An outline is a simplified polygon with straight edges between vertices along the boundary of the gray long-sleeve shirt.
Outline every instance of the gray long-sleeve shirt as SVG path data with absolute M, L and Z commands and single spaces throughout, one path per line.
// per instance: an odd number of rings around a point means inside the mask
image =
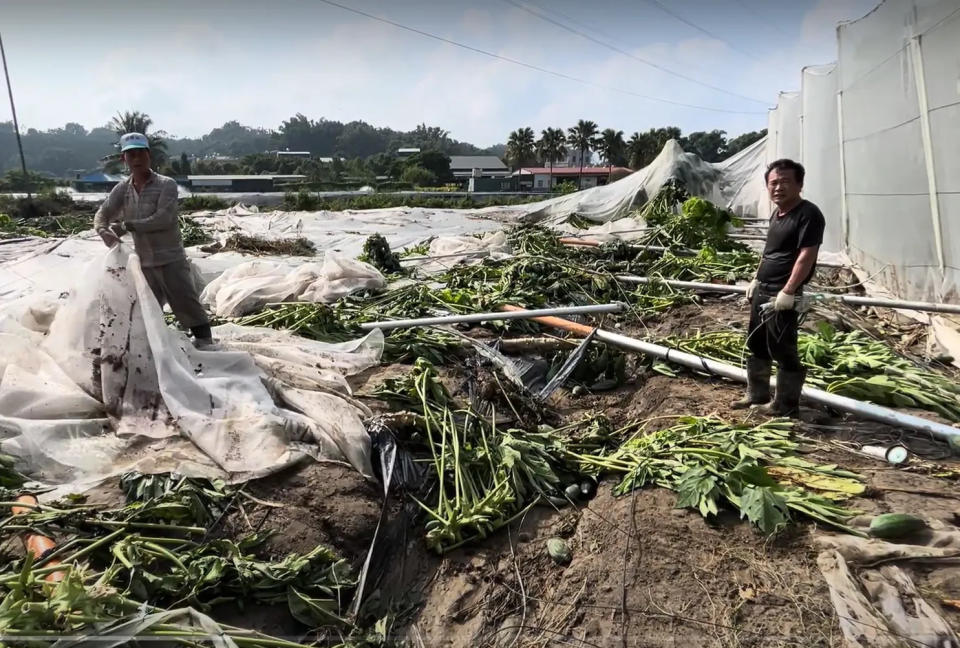
M 111 223 L 120 222 L 131 232 L 135 248 L 142 267 L 156 267 L 186 258 L 179 227 L 178 210 L 178 187 L 173 179 L 151 171 L 151 177 L 138 193 L 134 187 L 132 177 L 116 185 L 95 215 L 94 228 L 97 232 L 104 231 Z

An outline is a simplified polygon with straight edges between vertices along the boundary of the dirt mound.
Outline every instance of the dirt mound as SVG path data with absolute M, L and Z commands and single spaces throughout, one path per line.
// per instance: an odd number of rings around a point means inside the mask
M 770 543 L 748 526 L 726 515 L 711 525 L 694 512 L 673 509 L 675 494 L 659 489 L 639 491 L 630 496 L 614 498 L 609 484 L 582 510 L 559 513 L 540 510 L 530 513 L 521 525 L 472 550 L 454 552 L 441 563 L 433 579 L 422 587 L 423 607 L 414 624 L 427 646 L 542 646 L 553 645 L 614 646 L 736 645 L 745 646 L 830 645 L 835 629 L 828 592 L 802 537 Z M 555 564 L 544 547 L 549 537 L 565 537 L 574 557 L 568 567 Z
M 253 528 L 272 529 L 277 532 L 268 546 L 271 553 L 282 555 L 292 552 L 307 553 L 319 544 L 331 547 L 356 566 L 362 564 L 375 530 L 382 506 L 382 495 L 377 486 L 363 479 L 353 468 L 336 463 L 324 462 L 320 463 L 307 463 L 289 470 L 249 484 L 245 492 L 276 506 L 254 504 L 251 511 L 250 502 L 246 502 L 247 512 L 232 520 L 235 525 L 248 522 Z

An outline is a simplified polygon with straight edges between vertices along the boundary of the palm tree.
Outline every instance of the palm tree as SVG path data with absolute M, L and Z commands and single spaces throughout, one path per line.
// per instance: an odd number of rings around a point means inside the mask
M 628 164 L 632 169 L 637 170 L 643 166 L 642 162 L 644 158 L 647 139 L 638 132 L 634 132 L 626 144 L 628 156 Z
M 550 170 L 548 187 L 552 192 L 553 186 L 553 167 L 554 163 L 563 159 L 567 155 L 566 139 L 562 128 L 549 128 L 542 131 L 540 140 L 536 142 L 537 152 L 541 160 L 549 165 Z
M 579 120 L 576 126 L 568 129 L 567 143 L 580 153 L 580 173 L 578 177 L 578 189 L 582 189 L 582 175 L 584 164 L 585 154 L 597 146 L 598 127 L 595 122 L 586 120 Z
M 603 131 L 600 137 L 598 148 L 602 158 L 608 166 L 608 176 L 612 171 L 612 166 L 615 164 L 622 165 L 626 144 L 623 137 L 623 131 L 609 128 Z
M 522 178 L 522 170 L 525 163 L 535 157 L 535 141 L 533 129 L 529 127 L 524 127 L 514 131 L 509 134 L 506 151 L 506 156 L 509 162 L 518 168 L 518 189 Z
M 166 143 L 163 138 L 167 134 L 163 131 L 157 131 L 151 134 L 148 132 L 153 123 L 148 114 L 137 111 L 129 112 L 118 113 L 108 125 L 118 136 L 131 132 L 137 132 L 147 136 L 150 147 L 151 162 L 153 167 L 159 169 L 166 161 L 168 156 Z

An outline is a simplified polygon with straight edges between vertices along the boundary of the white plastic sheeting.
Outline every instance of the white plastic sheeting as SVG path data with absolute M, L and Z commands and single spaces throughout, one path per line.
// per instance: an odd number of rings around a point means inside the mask
M 506 206 L 467 210 L 461 209 L 431 209 L 400 207 L 368 210 L 328 211 L 306 212 L 260 211 L 255 207 L 239 205 L 223 210 L 199 212 L 191 214 L 209 231 L 223 240 L 236 231 L 251 235 L 273 237 L 301 236 L 311 241 L 319 252 L 332 251 L 352 258 L 361 254 L 364 242 L 372 234 L 380 234 L 386 237 L 392 248 L 397 249 L 417 244 L 432 236 L 453 236 L 499 230 L 504 222 L 515 221 L 529 210 L 529 205 Z
M 6 303 L 0 316 L 0 449 L 20 459 L 19 467 L 38 481 L 78 488 L 133 467 L 148 472 L 168 471 L 241 480 L 270 473 L 307 457 L 347 460 L 365 475 L 371 475 L 369 440 L 361 421 L 367 410 L 352 400 L 343 377 L 376 364 L 382 351 L 382 335 L 376 332 L 354 344 L 326 345 L 270 331 L 218 327 L 216 333 L 227 349 L 207 352 L 195 350 L 185 336 L 168 327 L 140 269 L 138 260 L 127 246 L 117 246 L 89 264 L 65 299 L 35 298 Z
M 404 265 L 417 268 L 419 273 L 427 275 L 444 271 L 455 265 L 480 263 L 485 259 L 499 260 L 511 256 L 512 250 L 504 231 L 479 236 L 443 236 L 432 240 L 425 258 L 417 259 Z
M 322 263 L 310 262 L 304 263 L 291 270 L 286 264 L 262 260 L 249 261 L 227 270 L 205 287 L 201 295 L 201 300 L 216 315 L 222 317 L 237 317 L 258 311 L 269 303 L 296 301 L 331 303 L 354 292 L 362 290 L 381 289 L 386 285 L 385 279 L 377 269 L 366 263 L 332 253 L 325 255 Z
M 746 169 L 743 165 L 722 165 L 705 162 L 696 155 L 684 152 L 675 140 L 670 140 L 651 164 L 613 183 L 525 206 L 524 219 L 532 221 L 543 220 L 554 223 L 574 214 L 594 222 L 603 223 L 624 216 L 633 205 L 642 206 L 648 198 L 652 198 L 668 180 L 675 178 L 683 181 L 690 193 L 724 205 L 730 202 L 745 179 L 740 173 Z
M 804 194 L 823 208 L 828 224 L 824 247 L 843 251 L 867 275 L 900 299 L 960 302 L 960 78 L 960 5 L 954 0 L 887 0 L 861 19 L 838 26 L 838 60 L 835 65 L 809 67 L 804 69 L 799 120 L 792 93 L 782 93 L 777 109 L 771 112 L 766 158 L 789 157 L 794 140 L 802 143 L 795 159 L 801 159 L 809 172 Z
M 839 139 L 837 135 L 839 130 L 836 107 L 837 69 L 835 64 L 805 67 L 802 74 L 802 89 L 801 158 L 806 170 L 804 189 L 805 195 L 816 203 L 827 217 L 822 250 L 830 252 L 842 252 L 844 248 L 840 176 Z
M 778 100 L 777 108 L 769 112 L 768 119 L 767 152 L 768 160 L 787 158 L 797 160 L 801 159 L 801 97 L 799 92 L 780 92 Z

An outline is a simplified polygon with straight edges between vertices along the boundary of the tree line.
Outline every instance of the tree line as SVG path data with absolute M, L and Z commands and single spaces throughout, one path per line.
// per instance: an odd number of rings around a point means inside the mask
M 312 120 L 299 113 L 282 122 L 276 130 L 253 128 L 232 120 L 198 138 L 176 138 L 161 130 L 151 131 L 157 142 L 163 142 L 162 158 L 177 162 L 182 155 L 200 162 L 222 157 L 240 160 L 247 156 L 261 155 L 271 150 L 310 151 L 313 156 L 347 159 L 366 158 L 395 153 L 398 148 L 407 147 L 438 151 L 448 155 L 503 154 L 503 145 L 483 148 L 451 138 L 449 132 L 439 127 L 422 124 L 409 132 L 375 127 L 362 121 L 341 122 L 327 119 Z M 148 130 L 153 124 L 148 115 L 138 112 L 127 112 L 116 115 L 110 123 L 89 130 L 79 123 L 71 122 L 60 128 L 41 130 L 31 128 L 21 133 L 28 169 L 59 177 L 69 177 L 73 172 L 100 168 L 102 158 L 116 152 L 118 125 L 137 125 Z M 20 167 L 12 122 L 0 122 L 0 172 Z
M 610 128 L 601 131 L 595 121 L 579 120 L 576 125 L 567 129 L 549 127 L 541 131 L 540 137 L 536 138 L 532 127 L 523 127 L 513 131 L 508 136 L 505 153 L 506 160 L 517 169 L 541 163 L 552 170 L 554 164 L 567 158 L 569 151 L 576 151 L 581 171 L 592 154 L 597 153 L 604 167 L 625 166 L 637 170 L 650 164 L 670 139 L 675 139 L 685 151 L 696 154 L 706 162 L 718 162 L 731 156 L 754 143 L 766 135 L 766 129 L 745 133 L 728 140 L 724 130 L 694 132 L 683 136 L 679 127 L 652 128 L 644 132 L 634 132 L 627 141 L 623 131 Z
M 724 131 L 694 132 L 683 137 L 678 127 L 657 128 L 635 133 L 625 141 L 623 131 L 608 128 L 601 131 L 595 122 L 582 119 L 572 128 L 546 128 L 538 139 L 529 126 L 510 132 L 506 145 L 497 145 L 484 149 L 451 138 L 449 132 L 439 127 L 422 124 L 409 132 L 375 127 L 362 121 L 342 122 L 324 119 L 313 120 L 299 113 L 282 122 L 276 130 L 253 128 L 232 120 L 198 138 L 177 138 L 155 129 L 151 118 L 143 112 L 119 112 L 108 124 L 89 130 L 77 122 L 45 131 L 29 128 L 22 136 L 27 166 L 31 171 L 62 178 L 106 165 L 107 170 L 120 171 L 116 153 L 117 135 L 133 130 L 150 136 L 155 167 L 172 175 L 259 173 L 302 174 L 317 182 L 335 182 L 346 176 L 358 181 L 386 176 L 397 181 L 422 185 L 450 181 L 449 156 L 487 154 L 502 157 L 516 168 L 541 163 L 548 167 L 564 159 L 569 151 L 576 151 L 584 164 L 596 152 L 605 165 L 641 168 L 650 163 L 670 138 L 678 139 L 684 149 L 712 162 L 724 159 L 763 137 L 766 131 L 746 133 L 728 140 Z M 20 165 L 12 123 L 0 121 L 0 169 L 12 179 Z M 286 158 L 265 154 L 271 150 L 310 151 L 312 159 Z M 396 150 L 404 147 L 421 148 L 421 154 L 413 158 L 397 159 Z M 319 162 L 318 157 L 333 158 L 331 163 Z

